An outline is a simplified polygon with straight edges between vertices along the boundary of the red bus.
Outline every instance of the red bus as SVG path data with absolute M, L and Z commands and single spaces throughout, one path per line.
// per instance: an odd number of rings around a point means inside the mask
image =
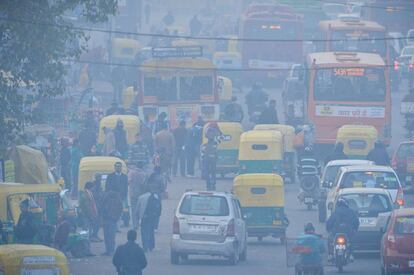
M 303 20 L 302 16 L 294 12 L 291 7 L 285 5 L 269 4 L 251 4 L 245 12 L 242 18 L 240 29 L 242 64 L 243 68 L 248 69 L 258 69 L 259 72 L 255 74 L 249 71 L 247 76 L 253 76 L 256 78 L 278 78 L 283 75 L 281 72 L 287 73 L 283 70 L 278 71 L 273 69 L 289 69 L 294 63 L 303 63 L 303 44 L 301 40 L 303 39 Z M 250 39 L 254 40 L 299 40 L 294 42 L 262 41 L 251 41 Z M 248 41 L 243 41 L 243 39 L 249 39 Z

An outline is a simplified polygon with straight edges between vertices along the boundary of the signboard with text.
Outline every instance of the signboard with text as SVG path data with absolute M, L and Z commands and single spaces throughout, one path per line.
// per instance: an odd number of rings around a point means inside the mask
M 341 105 L 317 104 L 315 110 L 315 115 L 325 117 L 339 117 L 362 118 L 385 118 L 385 106 L 359 106 Z

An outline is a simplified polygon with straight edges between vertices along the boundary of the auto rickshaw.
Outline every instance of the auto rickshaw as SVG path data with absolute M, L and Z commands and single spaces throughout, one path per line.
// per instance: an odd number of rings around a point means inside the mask
M 283 137 L 281 132 L 272 130 L 252 130 L 242 134 L 240 139 L 239 154 L 239 174 L 258 173 L 269 173 L 284 174 L 283 167 Z
M 38 231 L 33 240 L 34 244 L 52 245 L 54 234 L 59 223 L 59 219 L 63 217 L 69 221 L 76 220 L 76 213 L 73 208 L 65 203 L 66 201 L 62 197 L 60 186 L 56 184 L 32 184 L 10 183 L 0 183 L 0 219 L 3 224 L 0 235 L 2 236 L 0 243 L 12 244 L 16 242 L 15 229 L 20 216 L 20 203 L 25 200 L 29 200 L 29 211 L 33 214 Z M 88 232 L 78 232 L 74 231 L 69 234 L 67 242 L 66 249 L 75 257 L 83 257 L 90 253 L 89 249 Z
M 8 245 L 0 245 L 0 274 L 43 274 L 45 275 L 50 274 L 69 275 L 68 263 L 65 254 L 53 248 L 41 245 L 8 244 Z
M 260 242 L 265 237 L 270 235 L 280 239 L 283 244 L 286 240 L 286 229 L 289 223 L 284 211 L 285 202 L 284 201 L 284 186 L 282 177 L 276 174 L 264 173 L 262 174 L 246 174 L 237 176 L 234 180 L 233 190 L 240 202 L 243 216 L 246 220 L 247 229 L 249 237 L 257 237 Z
M 124 161 L 116 157 L 98 156 L 91 157 L 83 157 L 80 162 L 79 168 L 78 185 L 78 190 L 80 191 L 84 190 L 84 185 L 85 187 L 86 182 L 94 180 L 95 174 L 102 174 L 102 188 L 106 187 L 105 186 L 106 180 L 107 175 L 114 172 L 114 166 L 116 162 L 122 162 L 122 172 L 126 174 L 127 172 L 127 167 Z
M 135 57 L 139 52 L 141 48 L 140 42 L 134 39 L 124 38 L 113 38 L 112 41 L 112 58 L 114 62 L 119 62 L 131 64 L 135 61 Z
M 338 129 L 337 134 L 336 142 L 342 142 L 344 145 L 344 152 L 349 158 L 356 159 L 365 159 L 368 154 L 370 150 L 374 148 L 374 144 L 378 137 L 378 132 L 374 126 L 366 125 L 344 125 Z
M 220 110 L 220 117 L 224 116 L 224 112 L 227 105 L 231 102 L 233 91 L 233 87 L 231 79 L 230 79 L 226 77 L 220 76 L 218 78 L 218 90 L 219 94 Z
M 111 129 L 114 129 L 118 120 L 122 120 L 127 136 L 127 143 L 130 145 L 136 142 L 136 134 L 139 133 L 140 125 L 140 121 L 138 116 L 130 115 L 111 115 L 102 118 L 99 125 L 100 129 L 99 130 L 98 143 L 103 145 L 105 137 L 103 130 L 104 127 L 107 127 Z
M 290 125 L 278 124 L 259 124 L 254 127 L 254 130 L 274 130 L 279 131 L 283 134 L 284 155 L 283 160 L 284 158 L 284 163 L 283 167 L 286 175 L 292 183 L 295 181 L 296 171 L 296 152 L 294 146 L 295 133 L 295 129 Z
M 243 128 L 241 124 L 236 122 L 217 122 L 217 125 L 222 133 L 221 141 L 218 147 L 218 156 L 216 169 L 217 173 L 222 175 L 223 178 L 226 173 L 235 173 L 239 170 L 238 163 L 239 145 L 240 141 L 240 137 L 243 132 Z M 209 124 L 207 123 L 203 129 L 203 144 L 207 143 L 207 140 L 205 136 L 205 132 Z

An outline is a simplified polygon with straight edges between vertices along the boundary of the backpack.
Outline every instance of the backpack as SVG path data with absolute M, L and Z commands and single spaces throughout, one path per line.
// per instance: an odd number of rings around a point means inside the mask
M 148 199 L 147 205 L 144 214 L 144 218 L 158 218 L 161 214 L 161 206 L 160 199 L 156 197 L 156 196 L 153 192 Z

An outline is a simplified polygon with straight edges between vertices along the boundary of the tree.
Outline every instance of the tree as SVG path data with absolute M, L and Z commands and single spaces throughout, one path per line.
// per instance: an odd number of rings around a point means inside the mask
M 68 67 L 68 61 L 76 59 L 86 50 L 87 35 L 74 25 L 73 20 L 67 19 L 76 14 L 77 21 L 95 23 L 108 21 L 109 16 L 115 14 L 118 0 L 1 0 L 0 5 L 0 130 L 0 150 L 10 145 L 24 125 L 33 116 L 26 106 L 34 101 L 62 94 L 65 89 L 65 77 Z

